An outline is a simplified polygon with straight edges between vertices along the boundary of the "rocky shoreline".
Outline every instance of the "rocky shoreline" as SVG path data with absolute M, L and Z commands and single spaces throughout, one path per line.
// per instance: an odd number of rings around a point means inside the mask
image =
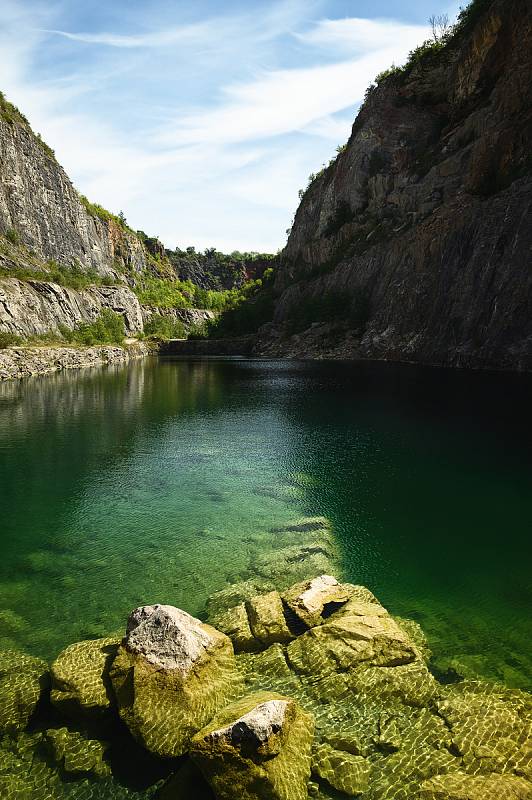
M 105 638 L 74 643 L 61 652 L 50 667 L 40 659 L 16 651 L 0 651 L 0 796 L 7 798 L 106 800 L 113 798 L 156 798 L 160 800 L 302 800 L 360 796 L 366 800 L 523 800 L 532 797 L 529 740 L 532 704 L 527 693 L 482 680 L 455 675 L 439 682 L 429 668 L 430 650 L 419 623 L 391 615 L 368 588 L 341 581 L 322 569 L 333 566 L 333 548 L 318 518 L 301 520 L 285 533 L 306 539 L 259 558 L 255 577 L 227 586 L 208 598 L 202 620 L 168 604 L 143 605 L 130 612 L 125 631 Z
M 133 359 L 142 358 L 154 352 L 154 346 L 146 342 L 134 341 L 128 342 L 123 346 L 113 345 L 101 345 L 90 347 L 56 346 L 44 347 L 10 347 L 0 351 L 0 381 L 19 379 L 31 376 L 36 376 L 69 369 L 76 369 L 125 363 Z

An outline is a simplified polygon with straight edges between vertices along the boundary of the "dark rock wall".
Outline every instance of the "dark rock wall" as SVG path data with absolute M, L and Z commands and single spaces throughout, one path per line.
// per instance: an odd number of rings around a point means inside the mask
M 355 122 L 348 146 L 306 192 L 298 210 L 278 273 L 276 288 L 279 295 L 273 325 L 260 332 L 259 353 L 402 360 L 459 366 L 532 369 L 532 148 L 532 3 L 528 0 L 494 0 L 467 35 L 429 62 L 404 75 L 390 77 L 369 95 Z M 288 323 L 306 303 L 334 293 L 352 298 L 354 312 L 294 336 Z

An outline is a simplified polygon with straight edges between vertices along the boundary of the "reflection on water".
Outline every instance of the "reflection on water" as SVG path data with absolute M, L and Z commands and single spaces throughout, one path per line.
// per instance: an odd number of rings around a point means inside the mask
M 208 594 L 246 575 L 255 556 L 275 545 L 275 528 L 303 515 L 325 515 L 331 520 L 341 554 L 340 568 L 348 579 L 368 585 L 395 612 L 418 619 L 429 635 L 437 666 L 444 671 L 453 658 L 475 670 L 517 686 L 526 686 L 531 674 L 528 617 L 531 595 L 529 565 L 532 510 L 529 409 L 532 383 L 527 376 L 465 374 L 399 367 L 240 361 L 145 361 L 122 366 L 0 384 L 0 478 L 3 556 L 0 562 L 0 646 L 20 648 L 49 658 L 70 641 L 100 635 L 121 628 L 127 611 L 141 603 L 163 601 L 200 614 Z

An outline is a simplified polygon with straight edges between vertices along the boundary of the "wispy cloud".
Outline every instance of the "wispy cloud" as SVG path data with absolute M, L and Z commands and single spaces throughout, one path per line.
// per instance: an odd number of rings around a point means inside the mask
M 216 246 L 228 249 L 276 249 L 284 243 L 284 232 L 297 205 L 297 190 L 348 135 L 357 105 L 373 76 L 393 62 L 399 63 L 426 34 L 425 27 L 384 20 L 322 18 L 336 0 L 285 0 L 261 5 L 261 13 L 231 0 L 214 17 L 202 12 L 184 19 L 169 15 L 165 0 L 152 0 L 149 14 L 120 0 L 102 20 L 84 12 L 81 0 L 58 6 L 38 0 L 4 0 L 0 47 L 1 89 L 26 113 L 35 129 L 42 133 L 83 194 L 115 211 L 123 209 L 132 225 L 163 237 L 168 245 Z M 152 20 L 160 18 L 168 23 L 155 31 Z M 119 32 L 113 23 L 118 10 L 122 19 Z
M 41 32 L 57 35 L 73 41 L 119 48 L 148 48 L 165 47 L 184 42 L 194 44 L 202 41 L 211 29 L 211 25 L 200 24 L 191 25 L 134 35 L 127 35 L 112 33 L 80 33 L 49 29 L 45 29 Z

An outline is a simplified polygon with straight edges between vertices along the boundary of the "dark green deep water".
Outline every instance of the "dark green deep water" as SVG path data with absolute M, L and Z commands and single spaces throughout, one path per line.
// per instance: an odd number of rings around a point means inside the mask
M 308 514 L 329 517 L 340 548 L 343 572 L 350 580 L 367 585 L 392 612 L 417 619 L 425 629 L 434 653 L 434 669 L 445 672 L 452 662 L 515 687 L 530 688 L 532 672 L 530 612 L 532 601 L 530 564 L 532 520 L 531 376 L 467 373 L 408 367 L 295 362 L 147 360 L 122 368 L 67 373 L 0 385 L 0 491 L 1 495 L 0 648 L 18 648 L 50 659 L 68 643 L 122 629 L 127 612 L 141 603 L 167 602 L 201 615 L 205 598 L 228 582 L 240 580 L 254 555 L 271 546 L 274 527 Z

